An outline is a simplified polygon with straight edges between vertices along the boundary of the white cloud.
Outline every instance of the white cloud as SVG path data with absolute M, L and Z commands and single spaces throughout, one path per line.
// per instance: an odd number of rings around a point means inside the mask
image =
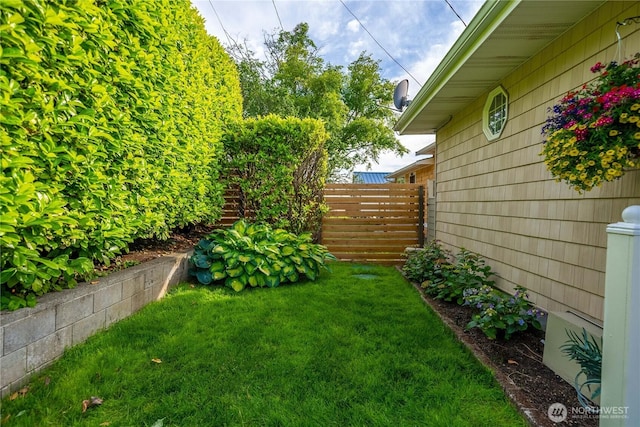
M 345 56 L 345 59 L 346 58 L 350 57 L 355 58 L 363 51 L 366 44 L 363 39 L 358 39 L 360 40 L 351 41 L 353 42 L 349 43 L 348 49 L 349 57 Z
M 347 30 L 348 30 L 353 33 L 355 33 L 359 31 L 360 29 L 361 28 L 359 23 L 354 19 L 354 20 L 349 21 L 347 24 Z

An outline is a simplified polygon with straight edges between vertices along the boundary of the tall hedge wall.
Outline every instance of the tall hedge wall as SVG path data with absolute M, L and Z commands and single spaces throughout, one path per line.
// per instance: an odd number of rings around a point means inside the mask
M 320 228 L 322 215 L 324 211 L 323 194 L 327 169 L 327 153 L 324 145 L 328 135 L 322 122 L 312 118 L 302 119 L 294 117 L 283 118 L 275 115 L 269 115 L 264 117 L 247 119 L 229 126 L 223 137 L 226 154 L 225 171 L 225 179 L 228 187 L 239 190 L 241 211 L 240 216 L 271 224 L 297 234 L 305 232 L 318 233 Z
M 2 152 L 0 191 L 0 241 L 2 306 L 14 308 L 51 289 L 74 283 L 74 275 L 92 268 L 92 260 L 107 261 L 138 237 L 166 236 L 170 229 L 198 221 L 214 221 L 220 214 L 223 190 L 218 178 L 223 123 L 241 118 L 241 95 L 236 67 L 215 38 L 206 34 L 202 19 L 186 0 L 5 0 L 0 5 L 0 145 Z

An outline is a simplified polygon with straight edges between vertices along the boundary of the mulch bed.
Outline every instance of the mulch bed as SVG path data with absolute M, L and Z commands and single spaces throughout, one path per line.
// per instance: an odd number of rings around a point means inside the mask
M 480 361 L 492 371 L 507 395 L 534 426 L 554 426 L 559 425 L 593 427 L 599 426 L 597 417 L 570 413 L 573 408 L 580 408 L 575 389 L 542 363 L 544 344 L 544 332 L 536 330 L 528 330 L 522 333 L 513 335 L 510 340 L 490 340 L 478 329 L 465 330 L 465 326 L 471 319 L 473 312 L 471 308 L 434 299 L 426 294 L 420 286 L 413 284 L 424 301 L 474 354 Z M 210 226 L 197 225 L 173 232 L 168 240 L 144 239 L 138 240 L 131 245 L 128 253 L 121 256 L 109 267 L 103 267 L 107 271 L 127 263 L 142 263 L 175 252 L 190 250 L 197 244 L 199 240 L 214 229 Z M 548 417 L 548 408 L 554 403 L 562 403 L 568 410 L 568 416 L 563 422 L 556 424 Z
M 598 426 L 598 416 L 586 415 L 582 412 L 572 415 L 572 408 L 581 408 L 574 388 L 542 363 L 544 344 L 544 331 L 528 330 L 512 336 L 508 341 L 500 340 L 490 340 L 477 328 L 465 330 L 465 326 L 471 319 L 473 312 L 471 308 L 435 299 L 425 294 L 422 288 L 414 284 L 423 299 L 455 333 L 460 341 L 464 343 L 484 365 L 494 372 L 496 378 L 512 401 L 534 426 Z M 548 408 L 554 403 L 562 403 L 568 410 L 567 419 L 557 424 L 548 417 Z
M 118 256 L 108 265 L 101 265 L 95 266 L 96 270 L 104 274 L 164 256 L 177 252 L 182 252 L 190 250 L 205 236 L 211 232 L 216 227 L 204 225 L 194 225 L 180 229 L 174 230 L 167 240 L 149 239 L 138 239 L 129 245 L 129 252 Z

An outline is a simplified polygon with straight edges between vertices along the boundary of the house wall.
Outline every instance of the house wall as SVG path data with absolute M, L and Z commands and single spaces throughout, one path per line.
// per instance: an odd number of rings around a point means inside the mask
M 542 144 L 541 128 L 551 107 L 566 93 L 593 78 L 590 67 L 598 61 L 606 63 L 617 58 L 616 22 L 640 14 L 640 2 L 608 2 L 544 49 L 500 82 L 509 95 L 509 118 L 501 138 L 488 142 L 482 131 L 482 111 L 488 92 L 454 117 L 452 121 L 437 133 L 437 213 L 436 238 L 452 248 L 463 247 L 481 254 L 498 274 L 497 286 L 511 292 L 516 284 L 528 287 L 532 302 L 549 311 L 571 309 L 600 321 L 603 317 L 607 225 L 621 220 L 621 212 L 627 205 L 640 204 L 640 170 L 629 171 L 621 179 L 580 195 L 564 183 L 557 183 L 546 169 L 541 156 Z M 623 39 L 623 54 L 629 56 L 640 50 L 640 24 L 619 28 Z
M 435 169 L 433 165 L 430 165 L 419 169 L 415 172 L 416 174 L 416 183 L 423 184 L 421 185 L 426 185 L 428 180 L 433 180 L 435 175 Z
M 416 184 L 426 185 L 428 180 L 433 180 L 435 176 L 435 169 L 433 165 L 427 165 L 412 171 L 416 176 Z M 411 172 L 404 175 L 403 174 L 403 178 L 405 183 L 410 183 L 410 178 Z

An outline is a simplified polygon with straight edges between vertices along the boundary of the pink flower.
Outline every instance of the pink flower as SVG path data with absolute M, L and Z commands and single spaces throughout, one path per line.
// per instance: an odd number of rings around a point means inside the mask
M 600 71 L 600 70 L 604 68 L 604 66 L 601 62 L 597 62 L 595 65 L 590 68 L 590 69 L 592 73 L 596 73 Z
M 610 124 L 613 123 L 613 119 L 610 117 L 606 116 L 602 116 L 596 120 L 595 125 L 597 127 L 605 126 Z
M 586 129 L 578 129 L 575 131 L 576 139 L 579 141 L 585 140 L 588 134 L 588 130 Z

